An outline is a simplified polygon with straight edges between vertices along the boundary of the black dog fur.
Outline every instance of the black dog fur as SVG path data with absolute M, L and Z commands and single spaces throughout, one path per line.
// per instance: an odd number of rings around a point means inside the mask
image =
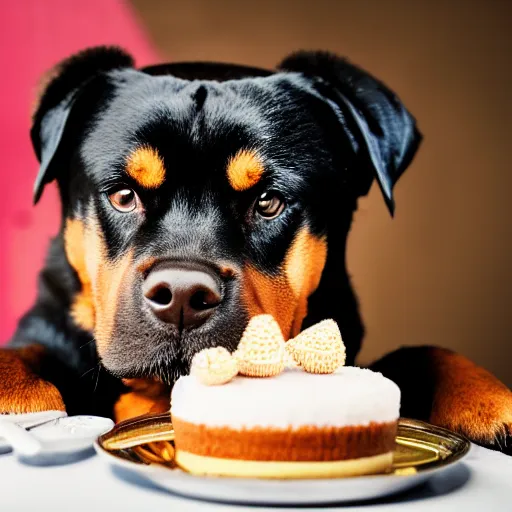
M 242 300 L 244 282 L 243 269 L 248 265 L 269 278 L 281 276 L 288 251 L 298 233 L 305 228 L 315 240 L 327 240 L 327 257 L 319 285 L 309 298 L 303 328 L 328 317 L 337 321 L 347 348 L 348 364 L 354 364 L 363 336 L 363 327 L 345 264 L 346 241 L 358 197 L 367 193 L 373 180 L 377 180 L 389 209 L 394 212 L 392 188 L 411 161 L 421 140 L 415 121 L 394 93 L 373 77 L 340 57 L 321 52 L 300 52 L 285 59 L 275 71 L 233 65 L 209 63 L 166 64 L 137 70 L 131 57 L 117 48 L 88 49 L 59 65 L 40 99 L 30 136 L 41 165 L 34 189 L 34 201 L 38 200 L 46 184 L 56 178 L 62 201 L 62 230 L 53 241 L 39 281 L 38 301 L 21 321 L 10 347 L 42 346 L 46 349 L 35 373 L 58 388 L 69 413 L 111 414 L 116 401 L 125 390 L 122 378 L 157 378 L 169 386 L 188 369 L 193 354 L 205 347 L 221 344 L 233 350 L 250 316 Z M 146 312 L 140 291 L 146 273 L 135 274 L 118 292 L 114 325 L 109 336 L 83 327 L 71 314 L 72 305 L 85 286 L 77 269 L 70 264 L 66 239 L 66 222 L 75 219 L 88 226 L 91 221 L 105 246 L 101 266 L 115 266 L 131 251 L 134 266 L 150 260 L 177 260 L 211 266 L 216 271 L 227 262 L 237 277 L 222 280 L 223 300 L 211 321 L 196 329 L 181 329 L 164 324 Z M 156 148 L 165 165 L 165 182 L 155 190 L 142 189 L 125 171 L 127 157 L 140 145 Z M 245 191 L 233 191 L 226 177 L 226 162 L 244 147 L 258 152 L 266 171 L 261 182 Z M 134 190 L 143 208 L 131 213 L 118 213 L 108 199 L 118 189 Z M 276 219 L 268 220 L 257 214 L 257 199 L 265 192 L 276 194 L 286 207 Z M 435 392 L 425 402 L 423 419 L 429 419 Z M 471 428 L 462 425 L 458 429 L 471 436 Z

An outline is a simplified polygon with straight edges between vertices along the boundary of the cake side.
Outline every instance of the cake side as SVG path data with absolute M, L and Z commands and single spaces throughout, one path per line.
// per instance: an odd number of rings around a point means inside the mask
M 281 429 L 257 427 L 239 430 L 225 427 L 188 423 L 173 415 L 173 424 L 176 437 L 179 441 L 177 448 L 182 451 L 208 457 L 243 460 L 262 461 L 283 461 L 312 462 L 344 460 L 362 458 L 391 452 L 394 448 L 397 425 L 396 421 L 385 423 L 372 423 L 368 426 L 328 427 L 305 426 L 297 429 Z

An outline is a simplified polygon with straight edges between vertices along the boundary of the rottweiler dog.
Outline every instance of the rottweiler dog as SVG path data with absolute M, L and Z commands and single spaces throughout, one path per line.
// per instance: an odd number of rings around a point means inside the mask
M 36 203 L 47 183 L 57 180 L 62 206 L 62 224 L 40 276 L 37 302 L 22 319 L 9 347 L 0 350 L 0 413 L 15 413 L 53 409 L 113 416 L 118 420 L 169 408 L 169 392 L 174 381 L 188 370 L 193 354 L 206 347 L 221 345 L 233 351 L 250 317 L 267 312 L 276 318 L 286 339 L 321 319 L 332 318 L 338 323 L 347 348 L 347 363 L 353 365 L 363 337 L 363 326 L 345 264 L 346 243 L 358 197 L 366 194 L 375 178 L 391 213 L 394 207 L 392 188 L 416 154 L 421 138 L 414 119 L 394 93 L 365 71 L 330 53 L 301 51 L 288 57 L 274 70 L 216 63 L 175 63 L 136 69 L 132 57 L 119 48 L 99 47 L 83 51 L 59 64 L 46 78 L 34 112 L 31 139 L 41 166 L 33 189 Z M 402 348 L 372 365 L 398 383 L 402 391 L 402 415 L 422 419 L 459 431 L 475 442 L 505 450 L 512 431 L 512 393 L 493 376 L 461 356 L 439 347 Z

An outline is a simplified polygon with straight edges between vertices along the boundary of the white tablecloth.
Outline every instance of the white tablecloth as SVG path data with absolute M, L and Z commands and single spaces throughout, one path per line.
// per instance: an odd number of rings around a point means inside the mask
M 68 465 L 48 467 L 35 467 L 22 464 L 11 454 L 0 455 L 0 511 L 100 512 L 117 510 L 143 512 L 184 512 L 197 510 L 206 512 L 230 510 L 235 512 L 273 509 L 216 504 L 198 501 L 177 496 L 158 489 L 130 474 L 118 469 L 114 470 L 97 456 Z M 397 497 L 386 498 L 372 503 L 371 509 L 381 511 L 401 510 L 413 512 L 428 511 L 477 511 L 481 512 L 512 511 L 512 457 L 475 446 L 465 462 L 432 479 L 426 484 Z M 340 510 L 369 511 L 369 504 L 361 504 L 339 507 Z M 339 510 L 335 506 L 329 510 Z

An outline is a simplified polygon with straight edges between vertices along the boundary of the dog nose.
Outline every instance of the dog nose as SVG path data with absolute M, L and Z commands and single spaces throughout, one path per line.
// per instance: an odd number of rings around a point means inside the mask
M 143 294 L 146 301 L 157 318 L 165 322 L 174 324 L 181 327 L 197 327 L 208 319 L 222 300 L 222 296 L 219 284 L 214 275 L 210 271 L 172 267 L 157 268 L 149 273 L 143 284 Z

